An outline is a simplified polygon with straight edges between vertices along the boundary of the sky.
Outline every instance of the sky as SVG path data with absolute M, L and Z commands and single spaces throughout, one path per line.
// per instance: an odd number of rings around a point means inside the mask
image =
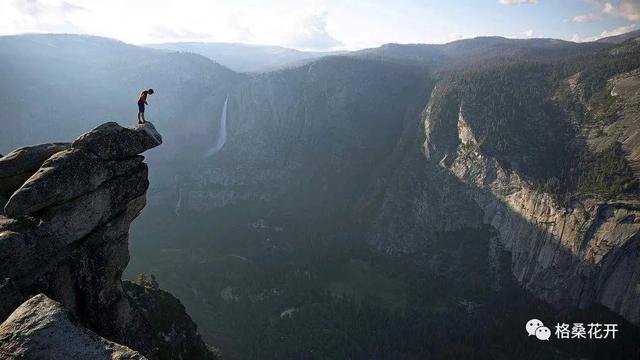
M 463 38 L 494 35 L 515 38 L 545 37 L 576 41 L 591 41 L 603 37 L 640 29 L 640 0 L 377 0 L 152 0 L 0 0 L 0 35 L 27 33 L 77 33 L 109 37 L 135 44 L 187 41 L 228 42 L 282 46 L 304 50 L 351 50 L 374 47 L 387 43 L 444 43 Z

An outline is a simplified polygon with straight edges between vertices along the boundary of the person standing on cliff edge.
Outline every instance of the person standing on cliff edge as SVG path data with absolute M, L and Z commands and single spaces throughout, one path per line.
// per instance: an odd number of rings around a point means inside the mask
M 148 105 L 147 100 L 148 95 L 150 95 L 154 94 L 154 90 L 153 89 L 149 89 L 141 92 L 140 96 L 138 100 L 138 110 L 139 108 L 138 117 L 138 124 L 142 124 L 146 122 L 144 115 L 145 109 L 145 105 Z

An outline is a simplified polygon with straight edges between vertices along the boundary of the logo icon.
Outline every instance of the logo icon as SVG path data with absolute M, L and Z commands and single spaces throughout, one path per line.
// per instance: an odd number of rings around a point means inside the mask
M 544 325 L 541 320 L 535 319 L 530 319 L 526 324 L 526 330 L 528 334 L 528 336 L 534 336 L 536 335 L 536 331 L 539 327 L 543 327 Z
M 536 319 L 532 319 L 527 322 L 525 327 L 528 334 L 528 336 L 535 336 L 539 340 L 546 341 L 550 339 L 551 335 L 551 330 L 543 324 L 540 320 Z
M 540 326 L 542 327 L 538 327 L 535 332 L 535 335 L 538 340 L 548 341 L 549 340 L 551 336 L 551 332 L 549 328 L 544 326 Z

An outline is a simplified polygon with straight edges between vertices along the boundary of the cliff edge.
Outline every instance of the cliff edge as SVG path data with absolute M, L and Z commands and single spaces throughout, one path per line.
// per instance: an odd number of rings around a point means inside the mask
M 4 210 L 0 217 L 0 303 L 0 338 L 15 339 L 19 334 L 11 323 L 25 316 L 37 327 L 57 328 L 40 322 L 53 323 L 60 329 L 76 326 L 79 332 L 93 338 L 101 337 L 97 344 L 116 344 L 112 346 L 130 349 L 132 356 L 120 357 L 125 359 L 143 356 L 152 359 L 162 358 L 154 328 L 145 316 L 145 310 L 131 300 L 123 288 L 121 276 L 129 260 L 128 241 L 129 226 L 145 206 L 148 183 L 148 169 L 140 153 L 162 144 L 162 138 L 151 123 L 125 128 L 112 121 L 99 126 L 70 143 L 47 144 L 20 148 L 0 158 L 0 205 Z M 55 342 L 55 336 L 39 336 L 21 342 L 13 343 L 55 349 L 65 344 Z M 194 342 L 206 351 L 199 358 L 212 358 L 196 332 Z M 6 352 L 27 351 L 19 348 L 2 348 L 3 355 L 18 358 Z M 51 316 L 51 311 L 67 315 Z

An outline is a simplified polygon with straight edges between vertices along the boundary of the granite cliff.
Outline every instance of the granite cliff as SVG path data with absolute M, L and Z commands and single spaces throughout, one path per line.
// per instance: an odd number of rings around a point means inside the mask
M 180 350 L 170 357 L 158 350 L 166 345 L 148 318 L 148 311 L 128 296 L 123 287 L 121 276 L 129 260 L 128 239 L 129 226 L 145 206 L 148 185 L 147 166 L 139 154 L 162 143 L 162 138 L 150 122 L 130 129 L 112 122 L 101 125 L 68 144 L 49 144 L 20 148 L 0 158 L 0 192 L 5 197 L 2 201 L 3 213 L 0 217 L 0 253 L 3 259 L 0 265 L 0 319 L 5 321 L 0 328 L 0 353 L 6 358 L 41 358 L 43 354 L 56 359 L 90 359 L 106 357 L 110 352 L 113 359 L 162 358 L 182 358 Z M 183 311 L 165 321 L 173 324 L 188 323 L 190 342 L 197 347 L 199 358 L 212 358 L 187 315 Z M 180 332 L 184 327 L 175 325 L 174 331 Z
M 511 254 L 511 269 L 515 278 L 535 295 L 561 309 L 601 304 L 636 324 L 640 323 L 640 205 L 637 192 L 638 114 L 638 90 L 640 82 L 637 70 L 621 71 L 614 66 L 605 69 L 581 68 L 579 72 L 553 82 L 532 77 L 519 80 L 519 69 L 508 69 L 505 74 L 482 73 L 474 79 L 483 83 L 482 95 L 475 93 L 472 80 L 464 84 L 445 80 L 437 84 L 424 117 L 425 136 L 424 151 L 432 163 L 437 163 L 466 186 L 466 192 L 482 210 L 483 222 L 497 229 L 499 245 Z M 504 90 L 520 80 L 528 82 L 529 89 L 506 96 Z M 618 61 L 622 49 L 603 53 L 601 61 Z M 526 111 L 527 106 L 545 110 L 537 113 Z M 599 83 L 588 82 L 590 78 L 600 77 Z M 637 66 L 621 62 L 620 68 Z M 539 66 L 540 74 L 549 70 Z M 626 45 L 637 50 L 637 44 Z
M 579 307 L 584 308 L 596 302 L 604 305 L 636 324 L 640 321 L 640 300 L 637 286 L 640 275 L 639 249 L 640 215 L 640 202 L 631 200 L 621 201 L 601 201 L 590 198 L 577 199 L 568 207 L 561 204 L 549 194 L 539 191 L 520 177 L 516 172 L 505 170 L 495 160 L 475 151 L 458 154 L 450 168 L 452 174 L 470 185 L 469 192 L 484 211 L 484 221 L 497 229 L 503 248 L 511 253 L 513 274 L 519 282 L 537 296 L 561 308 Z

